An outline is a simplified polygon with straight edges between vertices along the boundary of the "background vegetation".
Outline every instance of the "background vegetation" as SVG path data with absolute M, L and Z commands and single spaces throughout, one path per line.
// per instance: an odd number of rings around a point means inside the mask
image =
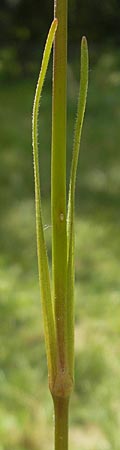
M 120 446 L 119 428 L 120 424 L 120 274 L 119 266 L 120 254 L 120 172 L 119 168 L 120 160 L 120 62 L 118 25 L 120 25 L 119 6 L 117 1 L 92 2 L 92 7 L 87 0 L 76 1 L 70 1 L 69 33 L 68 96 L 68 158 L 67 169 L 69 177 L 73 131 L 74 125 L 73 120 L 76 109 L 79 73 L 79 36 L 83 32 L 87 34 L 90 42 L 90 75 L 88 101 L 77 180 L 76 201 L 76 267 L 75 310 L 76 334 L 75 388 L 71 401 L 71 415 L 70 450 L 118 450 Z M 33 171 L 32 166 L 31 131 L 31 117 L 33 98 L 42 48 L 52 15 L 52 5 L 47 0 L 43 2 L 40 9 L 40 2 L 27 1 L 2 1 L 0 8 L 1 32 L 0 63 L 0 197 L 0 363 L 0 450 L 43 450 L 52 448 L 53 408 L 47 385 L 47 374 L 37 268 L 35 228 Z M 51 99 L 51 68 L 49 68 L 41 106 L 39 143 L 40 141 L 40 168 L 41 172 L 45 230 L 49 256 L 51 261 L 50 180 Z

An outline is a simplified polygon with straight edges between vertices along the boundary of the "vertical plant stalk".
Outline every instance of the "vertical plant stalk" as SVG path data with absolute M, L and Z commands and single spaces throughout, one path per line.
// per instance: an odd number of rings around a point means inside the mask
M 68 418 L 69 406 L 69 402 L 68 398 L 61 399 L 59 396 L 55 401 L 54 403 L 55 417 L 55 442 L 54 446 L 55 450 L 67 450 L 68 448 Z
M 66 290 L 67 268 L 67 242 L 66 219 L 66 112 L 67 72 L 67 0 L 55 0 L 54 15 L 58 20 L 58 26 L 55 39 L 54 48 L 53 77 L 53 88 L 52 111 L 52 152 L 51 175 L 51 205 L 52 227 L 52 255 L 53 277 L 53 294 L 55 313 L 56 334 L 58 354 L 59 375 L 67 370 L 66 366 L 67 360 L 67 352 L 66 319 L 67 315 L 66 302 Z M 58 379 L 56 383 L 60 383 Z
M 54 46 L 53 77 L 52 119 L 52 151 L 51 174 L 51 205 L 52 227 L 52 259 L 53 281 L 53 300 L 55 315 L 56 338 L 57 356 L 57 371 L 54 389 L 52 393 L 54 406 L 55 422 L 55 450 L 68 450 L 68 416 L 69 400 L 72 384 L 69 373 L 67 349 L 68 345 L 67 341 L 68 337 L 67 332 L 67 238 L 66 215 L 66 134 L 67 86 L 67 0 L 55 0 L 54 5 L 54 15 L 58 20 L 58 26 L 55 39 Z
M 33 110 L 32 132 L 35 188 L 36 221 L 37 243 L 39 276 L 44 324 L 46 348 L 48 365 L 49 386 L 53 398 L 55 418 L 55 450 L 68 450 L 68 424 L 69 402 L 73 381 L 74 351 L 74 315 L 73 308 L 74 286 L 74 202 L 76 174 L 81 136 L 83 122 L 86 103 L 87 88 L 88 80 L 88 57 L 87 42 L 85 38 L 82 39 L 81 48 L 81 66 L 80 89 L 78 101 L 78 107 L 74 141 L 70 180 L 67 219 L 67 227 L 66 223 L 66 120 L 67 72 L 67 0 L 56 0 L 55 5 L 54 14 L 58 17 L 54 19 L 49 31 L 43 55 L 42 63 L 35 95 Z M 37 140 L 38 130 L 37 122 L 40 99 L 55 33 L 56 35 L 54 50 L 53 77 L 52 127 L 52 151 L 51 174 L 51 204 L 52 226 L 52 261 L 53 291 L 51 294 L 51 289 L 48 260 L 45 242 L 42 217 L 38 148 L 38 144 Z

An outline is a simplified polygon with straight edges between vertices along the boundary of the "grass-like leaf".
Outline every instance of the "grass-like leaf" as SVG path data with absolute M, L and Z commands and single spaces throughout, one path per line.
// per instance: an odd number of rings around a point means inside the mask
M 51 291 L 49 270 L 47 253 L 46 248 L 43 229 L 42 216 L 41 200 L 40 183 L 39 168 L 38 145 L 37 139 L 38 131 L 38 125 L 37 125 L 39 106 L 41 93 L 45 77 L 50 56 L 50 54 L 56 31 L 57 27 L 57 19 L 54 19 L 50 28 L 47 39 L 43 55 L 42 63 L 37 85 L 34 102 L 33 109 L 32 133 L 33 151 L 34 170 L 35 184 L 35 195 L 36 217 L 37 248 L 38 258 L 38 262 L 39 278 L 41 295 L 43 314 L 45 334 L 45 338 L 47 355 L 48 365 L 49 381 L 50 387 L 54 380 L 56 369 L 56 346 L 55 331 L 54 314 L 52 304 Z
M 83 123 L 86 104 L 87 93 L 88 83 L 88 55 L 87 40 L 83 36 L 81 44 L 81 59 L 80 82 L 80 87 L 78 101 L 77 117 L 76 121 L 74 138 L 73 151 L 70 179 L 69 190 L 68 208 L 67 223 L 67 241 L 68 245 L 67 250 L 67 299 L 68 321 L 68 355 L 70 371 L 73 377 L 74 355 L 74 310 L 73 312 L 74 304 L 74 250 L 74 206 L 75 188 L 76 176 L 78 161 L 82 129 Z

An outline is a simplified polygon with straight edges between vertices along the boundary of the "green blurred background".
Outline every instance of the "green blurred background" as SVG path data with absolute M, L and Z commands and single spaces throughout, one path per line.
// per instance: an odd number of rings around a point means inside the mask
M 76 273 L 75 296 L 75 388 L 71 400 L 70 423 L 70 450 L 120 450 L 120 269 L 120 87 L 120 9 L 119 0 L 80 0 L 69 0 L 68 97 L 67 180 L 69 175 L 79 79 L 80 39 L 82 34 L 86 34 L 89 42 L 90 56 L 89 89 L 86 117 L 82 139 L 82 145 L 77 177 L 76 198 Z M 0 7 L 0 184 L 0 450 L 51 450 L 53 446 L 53 408 L 47 384 L 47 373 L 42 318 L 38 281 L 36 249 L 33 172 L 31 138 L 31 118 L 34 93 L 44 44 L 49 26 L 53 16 L 53 1 L 23 0 L 2 0 Z M 51 265 L 50 176 L 51 106 L 51 75 L 52 63 L 50 63 L 42 97 L 39 125 L 40 166 L 45 230 L 49 257 Z

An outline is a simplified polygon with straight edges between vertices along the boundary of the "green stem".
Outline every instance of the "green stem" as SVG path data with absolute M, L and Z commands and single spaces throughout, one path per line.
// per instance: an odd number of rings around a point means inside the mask
M 54 14 L 58 21 L 58 26 L 56 34 L 54 49 L 53 78 L 53 91 L 52 114 L 52 153 L 51 176 L 51 204 L 52 226 L 52 254 L 53 276 L 53 293 L 55 313 L 57 346 L 58 352 L 58 364 L 61 369 L 65 369 L 67 357 L 66 326 L 67 319 L 66 296 L 67 263 L 67 243 L 66 220 L 66 112 L 67 70 L 67 0 L 56 0 Z
M 54 404 L 55 424 L 55 450 L 68 450 L 68 416 L 69 406 L 69 402 L 68 398 L 64 398 L 58 397 L 54 399 Z

